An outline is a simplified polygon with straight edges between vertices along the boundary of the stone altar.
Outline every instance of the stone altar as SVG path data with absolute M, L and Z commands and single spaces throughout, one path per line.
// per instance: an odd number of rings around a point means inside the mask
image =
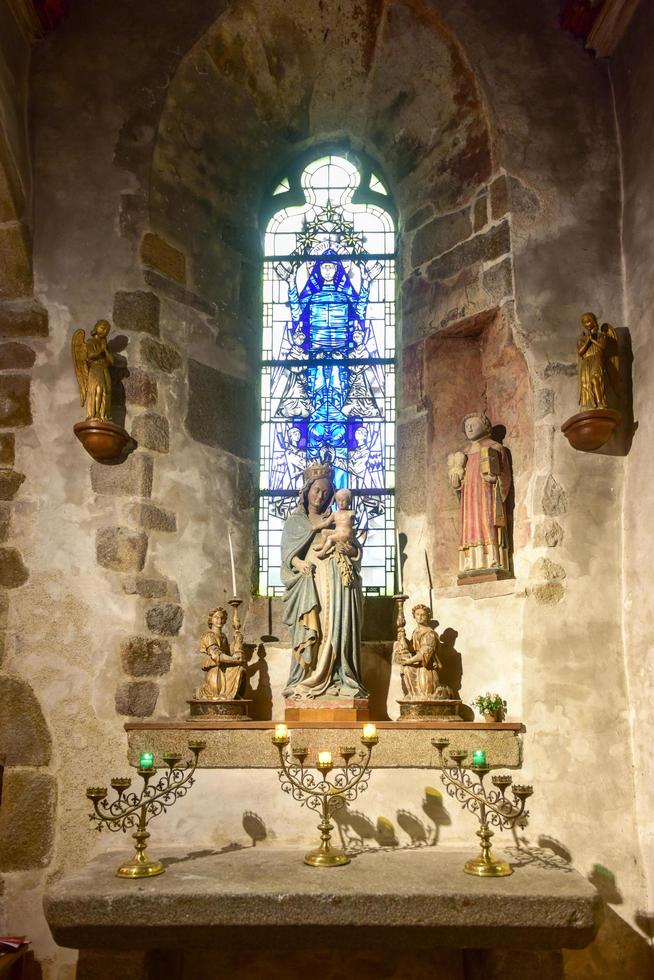
M 510 878 L 482 880 L 463 874 L 464 852 L 440 848 L 360 853 L 351 864 L 328 875 L 303 866 L 298 851 L 265 848 L 187 853 L 181 849 L 162 850 L 168 874 L 136 884 L 114 877 L 115 853 L 102 855 L 81 870 L 69 874 L 51 886 L 45 897 L 45 913 L 54 937 L 59 945 L 81 949 L 80 975 L 107 980 L 120 965 L 133 980 L 153 980 L 164 962 L 167 980 L 221 976 L 271 979 L 280 975 L 280 962 L 270 951 L 283 954 L 284 974 L 292 978 L 300 967 L 342 953 L 350 964 L 365 951 L 367 965 L 392 959 L 398 977 L 429 969 L 450 980 L 466 980 L 494 976 L 499 965 L 505 980 L 520 980 L 537 975 L 540 980 L 559 980 L 563 977 L 560 948 L 581 948 L 592 942 L 600 923 L 603 903 L 593 887 L 577 873 L 567 868 L 538 866 L 525 851 L 526 862 Z M 93 972 L 82 972 L 90 960 Z

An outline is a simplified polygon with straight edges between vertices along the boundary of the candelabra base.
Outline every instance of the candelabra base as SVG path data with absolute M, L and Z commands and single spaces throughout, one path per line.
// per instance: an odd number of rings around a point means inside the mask
M 334 867 L 343 866 L 350 863 L 350 858 L 341 850 L 334 848 L 323 849 L 322 847 L 307 853 L 304 858 L 304 863 L 313 867 Z
M 508 863 L 500 860 L 497 860 L 490 855 L 490 859 L 486 859 L 481 855 L 479 855 L 467 861 L 464 866 L 464 871 L 469 874 L 482 877 L 502 877 L 510 875 L 514 872 Z
M 116 876 L 123 878 L 135 879 L 136 878 L 148 878 L 165 873 L 165 866 L 159 861 L 152 861 L 144 854 L 135 857 L 130 861 L 120 866 L 116 872 Z

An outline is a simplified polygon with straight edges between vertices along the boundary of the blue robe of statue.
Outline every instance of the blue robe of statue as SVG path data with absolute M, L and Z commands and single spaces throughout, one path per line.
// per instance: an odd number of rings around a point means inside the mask
M 286 588 L 284 621 L 290 630 L 292 650 L 290 674 L 283 694 L 287 697 L 306 697 L 335 696 L 366 698 L 368 694 L 361 680 L 361 636 L 363 601 L 360 574 L 360 553 L 352 562 L 355 582 L 350 586 L 343 585 L 335 553 L 321 559 L 315 555 L 314 541 L 320 530 L 311 525 L 304 506 L 300 505 L 286 520 L 283 531 L 281 577 Z M 315 566 L 314 575 L 304 575 L 290 564 L 294 556 L 311 561 Z

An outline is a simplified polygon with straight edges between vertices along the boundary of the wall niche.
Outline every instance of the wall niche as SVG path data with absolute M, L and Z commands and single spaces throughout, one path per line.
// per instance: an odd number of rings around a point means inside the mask
M 533 450 L 533 397 L 527 362 L 513 340 L 509 311 L 504 306 L 449 325 L 424 340 L 423 367 L 423 400 L 427 413 L 427 485 L 430 489 L 426 505 L 428 547 L 434 587 L 451 586 L 457 577 L 460 517 L 458 499 L 449 482 L 446 463 L 448 453 L 466 446 L 461 424 L 464 415 L 482 409 L 493 424 L 493 435 L 507 447 L 511 455 L 513 478 L 510 506 L 510 530 L 513 554 L 527 543 L 529 534 L 525 503 L 526 489 L 531 471 Z

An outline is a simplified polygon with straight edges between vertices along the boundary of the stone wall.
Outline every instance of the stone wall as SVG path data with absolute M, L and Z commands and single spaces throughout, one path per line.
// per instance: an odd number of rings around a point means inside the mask
M 339 17 L 318 2 L 252 3 L 197 0 L 182 13 L 176 3 L 87 0 L 34 52 L 31 82 L 35 185 L 35 301 L 8 309 L 4 323 L 28 323 L 36 358 L 13 346 L 6 353 L 16 397 L 30 415 L 16 442 L 17 475 L 4 477 L 15 499 L 8 547 L 17 549 L 4 667 L 20 692 L 3 711 L 25 704 L 42 739 L 15 765 L 13 802 L 1 816 L 15 827 L 36 798 L 43 832 L 27 866 L 5 868 L 6 930 L 29 930 L 47 979 L 69 977 L 70 955 L 54 949 L 39 909 L 45 877 L 81 863 L 107 842 L 91 838 L 84 787 L 125 770 L 124 719 L 180 715 L 195 681 L 196 643 L 208 610 L 231 593 L 226 530 L 231 529 L 243 595 L 254 578 L 259 206 L 276 172 L 295 154 L 330 139 L 363 149 L 384 168 L 401 215 L 399 527 L 407 537 L 406 585 L 414 600 L 428 599 L 424 552 L 432 569 L 437 618 L 462 662 L 464 699 L 490 687 L 506 693 L 511 717 L 527 725 L 525 772 L 537 784 L 528 839 L 567 856 L 585 873 L 608 868 L 628 922 L 644 903 L 631 777 L 625 762 L 630 736 L 621 629 L 622 457 L 574 454 L 557 430 L 576 405 L 573 355 L 577 316 L 587 305 L 611 319 L 621 287 L 618 166 L 608 73 L 558 30 L 556 2 L 526 6 L 521 0 L 343 3 Z M 458 418 L 471 408 L 472 395 L 505 428 L 515 467 L 515 581 L 456 588 L 452 501 L 442 480 L 446 454 L 459 445 Z M 271 842 L 304 845 L 314 821 L 281 798 L 274 773 L 203 773 L 189 798 L 160 825 L 162 838 L 220 845 L 247 839 L 245 815 L 262 816 Z M 139 444 L 125 464 L 91 464 L 71 432 L 80 410 L 68 351 L 72 330 L 111 318 L 119 417 Z M 360 827 L 375 827 L 379 814 L 395 823 L 405 844 L 421 825 L 425 841 L 469 841 L 470 826 L 417 772 L 379 773 L 363 803 Z M 266 684 L 284 674 L 287 652 L 278 645 L 255 681 L 263 704 Z M 621 975 L 600 940 L 592 955 L 605 977 Z M 22 765 L 49 786 L 20 784 Z M 444 390 L 448 364 L 466 379 Z M 623 957 L 630 930 L 615 928 Z M 586 970 L 588 962 L 575 953 L 570 969 Z M 622 808 L 606 806 L 608 786 Z M 11 415 L 1 432 L 19 432 Z
M 654 932 L 654 771 L 648 747 L 654 733 L 652 713 L 654 698 L 654 654 L 651 639 L 654 605 L 648 571 L 651 546 L 648 532 L 650 508 L 654 503 L 653 471 L 651 453 L 653 433 L 651 398 L 654 382 L 654 359 L 652 341 L 654 289 L 651 277 L 653 200 L 653 177 L 648 162 L 654 137 L 654 71 L 651 61 L 642 50 L 641 41 L 654 27 L 654 12 L 649 4 L 642 4 L 611 64 L 622 159 L 624 190 L 622 225 L 625 268 L 624 306 L 621 315 L 631 334 L 633 353 L 634 416 L 637 426 L 627 464 L 623 514 L 624 524 L 624 635 L 634 752 L 634 771 L 640 843 L 648 885 L 648 901 L 640 916 L 641 927 L 652 937 Z

